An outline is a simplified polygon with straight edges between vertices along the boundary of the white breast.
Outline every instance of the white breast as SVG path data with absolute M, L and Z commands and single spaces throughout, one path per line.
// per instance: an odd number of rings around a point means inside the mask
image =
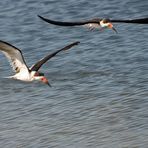
M 30 73 L 28 71 L 24 70 L 20 72 L 15 74 L 15 75 L 10 78 L 12 78 L 24 81 L 33 81 L 34 80 Z

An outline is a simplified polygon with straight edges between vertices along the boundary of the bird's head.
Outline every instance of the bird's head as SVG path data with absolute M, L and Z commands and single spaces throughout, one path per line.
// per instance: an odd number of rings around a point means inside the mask
M 33 79 L 41 82 L 45 84 L 46 84 L 51 87 L 50 82 L 49 84 L 48 80 L 44 75 L 44 74 L 38 72 L 32 71 Z
M 114 30 L 117 34 L 117 30 L 114 28 L 112 23 L 107 19 L 102 19 L 100 22 L 100 26 L 103 28 L 108 28 Z

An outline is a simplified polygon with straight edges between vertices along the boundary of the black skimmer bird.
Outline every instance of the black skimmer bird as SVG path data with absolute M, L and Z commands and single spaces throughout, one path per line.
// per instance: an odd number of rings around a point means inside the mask
M 113 29 L 117 34 L 117 30 L 114 28 L 112 23 L 128 23 L 143 24 L 148 24 L 148 18 L 135 19 L 127 20 L 123 20 L 117 19 L 119 20 L 109 19 L 99 19 L 101 18 L 92 19 L 84 21 L 71 22 L 67 22 L 63 21 L 64 22 L 58 21 L 56 21 L 42 17 L 42 16 L 39 15 L 37 16 L 46 22 L 54 25 L 65 26 L 85 26 L 91 29 L 99 28 L 103 29 L 101 28 L 108 28 Z
M 39 70 L 43 64 L 53 57 L 58 53 L 62 51 L 68 50 L 69 49 L 74 46 L 79 44 L 81 42 L 75 42 L 66 46 L 63 48 L 56 51 L 52 53 L 47 55 L 32 66 L 29 69 L 28 66 L 26 64 L 23 56 L 21 50 L 10 44 L 6 42 L 0 40 L 0 50 L 7 58 L 10 62 L 11 65 L 13 69 L 16 74 L 12 76 L 11 76 L 7 78 L 19 79 L 17 80 L 28 81 L 33 81 L 35 80 L 43 82 L 43 83 L 48 85 L 51 86 L 48 81 L 46 77 L 45 77 L 43 73 L 39 72 Z
M 90 29 L 91 30 L 99 28 L 99 29 L 108 28 L 112 29 L 113 30 L 117 33 L 117 30 L 114 28 L 112 23 L 107 19 L 101 19 L 97 18 L 89 20 L 84 21 L 70 22 L 66 22 L 56 21 L 42 17 L 42 16 L 39 15 L 37 16 L 46 22 L 54 25 L 65 26 L 84 26 Z
M 91 30 L 99 28 L 100 29 L 109 28 L 113 30 L 117 33 L 117 30 L 114 28 L 112 23 L 107 19 L 100 19 L 98 18 L 85 21 L 69 22 L 64 22 L 56 21 L 42 17 L 43 16 L 38 15 L 39 19 L 40 18 L 46 22 L 54 25 L 65 26 L 84 26 L 90 29 Z

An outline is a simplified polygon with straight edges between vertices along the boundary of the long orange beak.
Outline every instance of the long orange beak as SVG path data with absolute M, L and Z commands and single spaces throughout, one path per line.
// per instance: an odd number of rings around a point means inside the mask
M 42 77 L 41 80 L 44 84 L 46 84 L 50 87 L 52 87 L 48 81 L 46 77 Z
M 113 27 L 112 23 L 109 23 L 108 28 L 112 29 L 113 30 L 117 33 L 118 33 L 116 29 Z

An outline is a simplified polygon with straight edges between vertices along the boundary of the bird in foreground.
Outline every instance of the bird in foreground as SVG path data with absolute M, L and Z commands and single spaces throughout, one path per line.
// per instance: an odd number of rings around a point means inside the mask
M 101 28 L 99 29 L 107 28 L 111 29 L 115 31 L 117 34 L 117 30 L 114 28 L 112 23 L 127 23 L 142 24 L 148 24 L 148 18 L 132 19 L 127 20 L 117 19 L 119 20 L 115 19 L 116 20 L 112 19 L 103 19 L 97 18 L 88 20 L 80 21 L 72 22 L 68 22 L 62 21 L 64 22 L 58 21 L 56 21 L 42 17 L 42 16 L 39 15 L 37 16 L 46 22 L 54 25 L 65 26 L 85 26 L 92 30 L 94 29 Z
M 0 40 L 0 50 L 7 58 L 9 60 L 12 67 L 15 73 L 15 75 L 7 77 L 10 78 L 17 79 L 23 81 L 34 81 L 34 80 L 42 82 L 45 84 L 48 84 L 46 85 L 51 86 L 47 79 L 44 75 L 44 74 L 39 71 L 39 70 L 43 64 L 53 57 L 58 53 L 62 51 L 68 50 L 69 49 L 74 46 L 79 44 L 81 42 L 74 42 L 68 45 L 63 48 L 56 51 L 52 53 L 47 55 L 43 58 L 37 62 L 29 68 L 28 67 L 26 64 L 22 53 L 21 50 L 14 46 L 4 41 Z

